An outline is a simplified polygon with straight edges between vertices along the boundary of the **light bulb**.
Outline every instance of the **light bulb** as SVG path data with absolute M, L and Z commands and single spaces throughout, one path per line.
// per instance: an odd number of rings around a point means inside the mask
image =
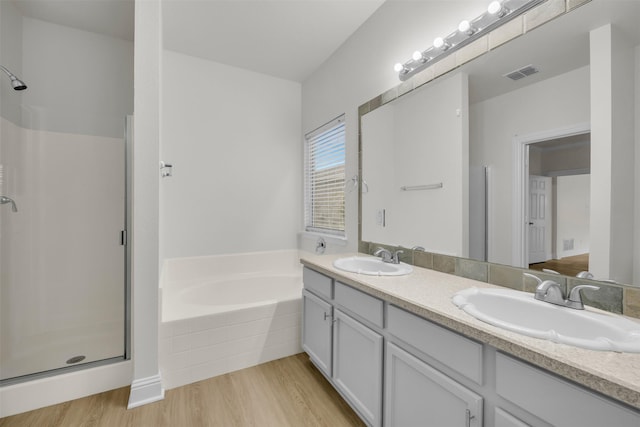
M 502 5 L 500 1 L 496 0 L 493 0 L 489 5 L 487 9 L 488 13 L 492 15 L 497 15 L 501 18 L 506 15 L 509 11 L 507 8 Z
M 403 70 L 404 69 L 404 65 L 400 63 L 396 63 L 394 66 L 394 70 L 397 72 L 399 72 Z
M 418 52 L 417 50 L 413 53 L 412 58 L 414 61 L 418 61 L 422 59 L 423 59 L 423 55 L 419 50 Z
M 444 51 L 450 48 L 451 46 L 450 44 L 446 42 L 443 38 L 439 37 L 438 36 L 435 40 L 434 38 L 433 46 L 438 49 L 440 49 Z
M 458 27 L 458 29 L 459 31 L 464 33 L 468 32 L 471 28 L 471 26 L 468 20 L 465 20 L 461 21 Z

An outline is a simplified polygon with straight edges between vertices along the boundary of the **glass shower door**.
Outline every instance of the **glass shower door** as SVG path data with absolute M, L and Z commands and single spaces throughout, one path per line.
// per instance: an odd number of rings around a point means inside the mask
M 125 138 L 118 138 L 28 129 L 0 117 L 0 194 L 15 201 L 15 209 L 8 203 L 0 205 L 0 381 L 64 367 L 107 359 L 124 357 L 125 329 L 125 247 L 122 240 L 122 231 L 125 227 Z

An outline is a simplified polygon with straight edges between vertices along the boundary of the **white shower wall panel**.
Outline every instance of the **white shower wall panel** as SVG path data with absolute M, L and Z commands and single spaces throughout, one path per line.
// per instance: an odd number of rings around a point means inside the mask
M 19 210 L 15 213 L 5 204 L 0 211 L 1 243 L 2 259 L 0 272 L 1 288 L 1 331 L 0 362 L 2 379 L 65 366 L 68 358 L 81 355 L 86 357 L 85 362 L 124 355 L 124 247 L 120 243 L 120 233 L 124 228 L 124 139 L 29 130 L 21 128 L 2 118 L 2 132 L 0 159 L 2 174 L 1 193 L 14 199 Z

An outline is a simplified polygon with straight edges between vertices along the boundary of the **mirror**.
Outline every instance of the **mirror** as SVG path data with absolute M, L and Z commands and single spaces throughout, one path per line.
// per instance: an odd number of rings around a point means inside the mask
M 416 89 L 361 116 L 361 240 L 411 248 L 418 245 L 431 252 L 554 272 L 572 276 L 587 271 L 597 279 L 640 285 L 640 256 L 634 247 L 640 247 L 640 224 L 633 224 L 640 215 L 634 213 L 635 187 L 640 188 L 635 175 L 638 139 L 633 128 L 640 96 L 634 95 L 640 54 L 640 30 L 633 18 L 640 15 L 640 2 L 594 0 Z

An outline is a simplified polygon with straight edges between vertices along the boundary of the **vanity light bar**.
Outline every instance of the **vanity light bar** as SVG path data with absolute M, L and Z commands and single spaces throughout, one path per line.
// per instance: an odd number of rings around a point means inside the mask
M 440 37 L 435 39 L 432 46 L 423 51 L 416 51 L 408 62 L 395 64 L 394 69 L 399 75 L 399 80 L 404 81 L 431 65 L 493 30 L 547 0 L 495 0 L 490 3 L 486 12 L 470 21 L 464 20 L 459 24 L 458 29 L 444 38 Z

